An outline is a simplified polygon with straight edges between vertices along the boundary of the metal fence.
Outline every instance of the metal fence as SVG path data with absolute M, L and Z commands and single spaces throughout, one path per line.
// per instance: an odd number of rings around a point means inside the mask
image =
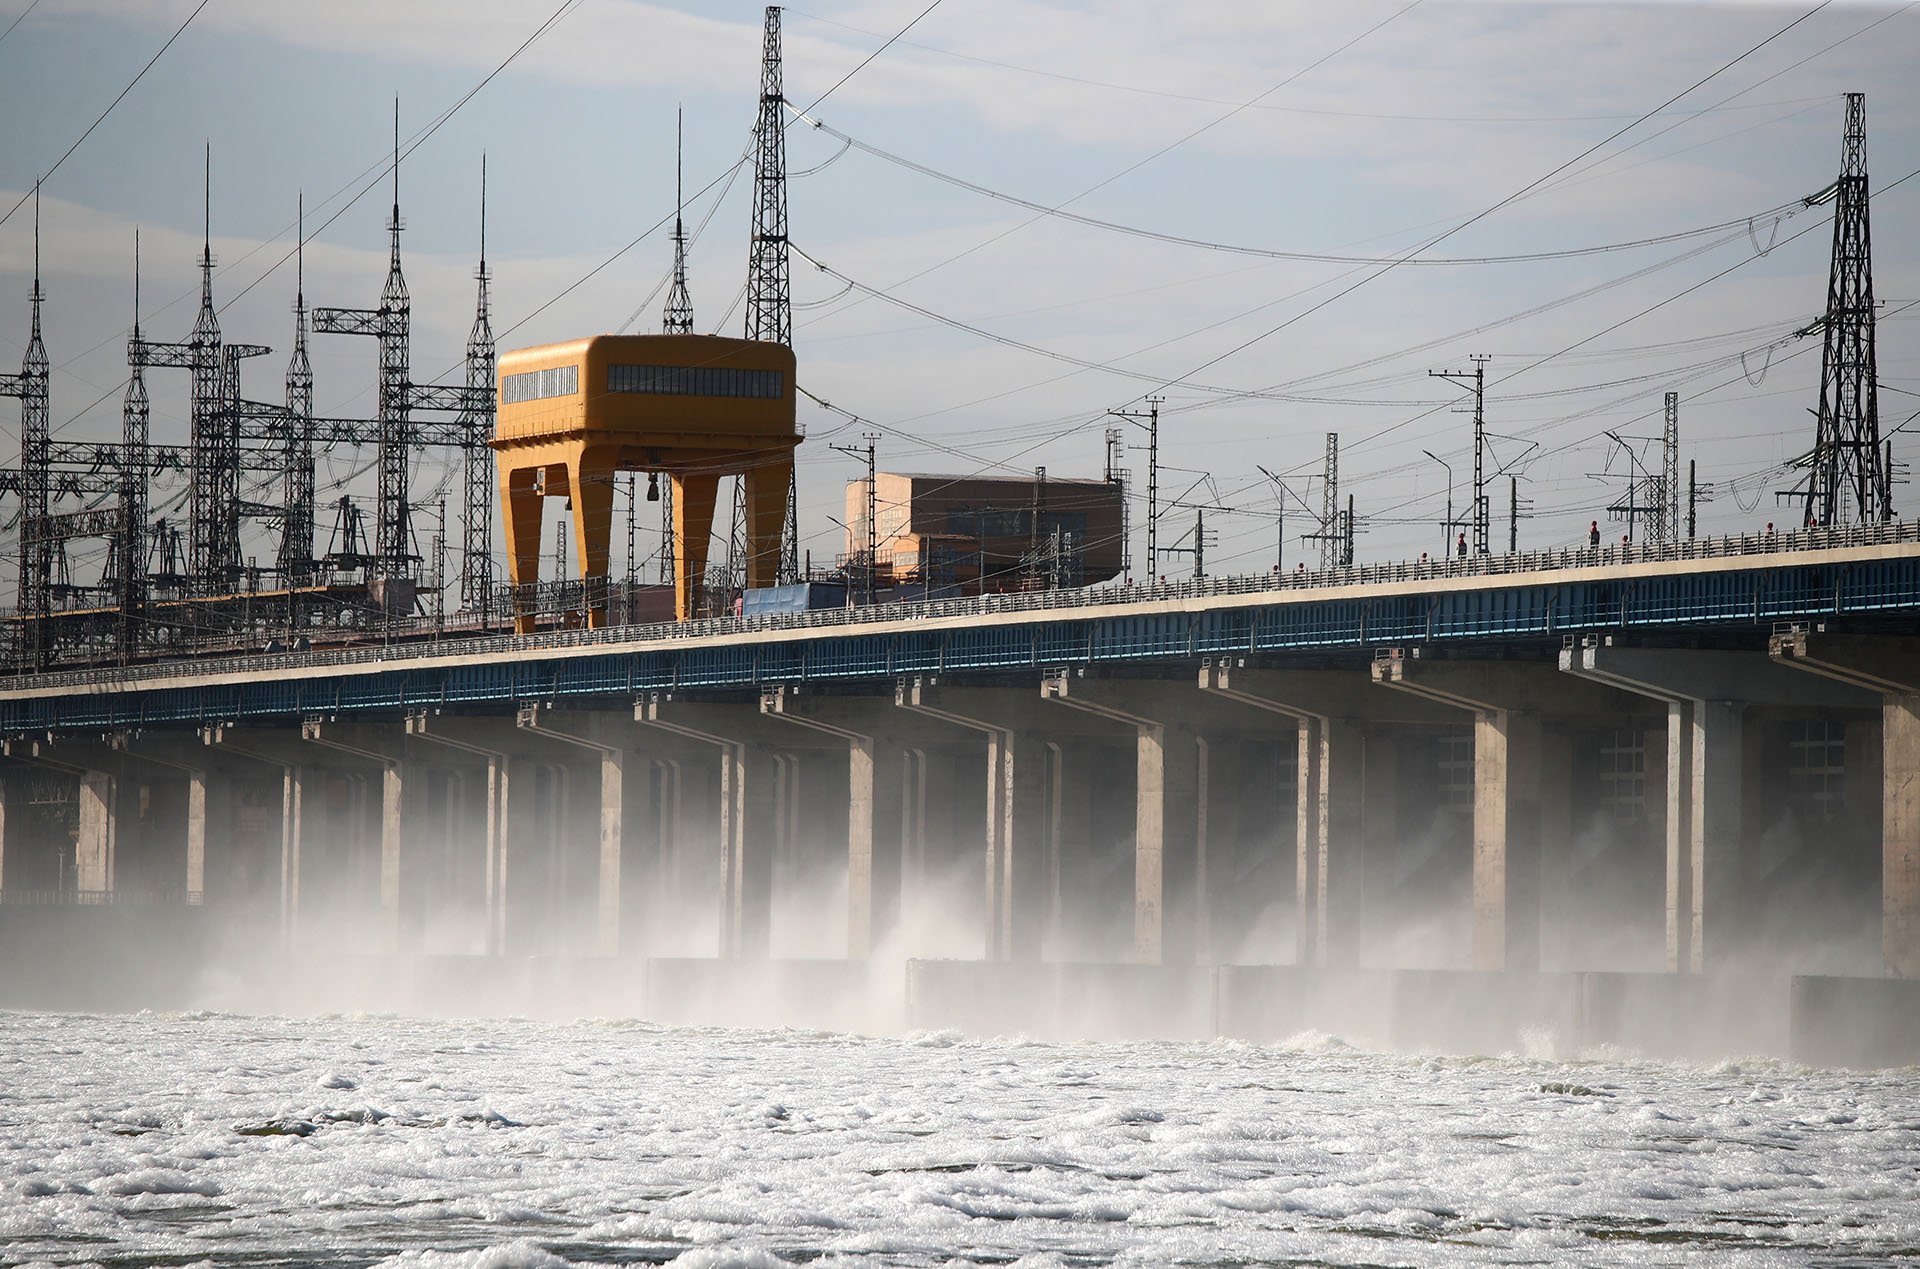
M 109 891 L 66 889 L 31 889 L 9 888 L 0 890 L 0 907 L 195 907 L 203 905 L 203 892 L 174 889 L 154 890 L 117 890 Z
M 1649 563 L 1755 558 L 1769 555 L 1920 542 L 1920 520 L 1695 539 L 1670 544 L 1610 546 L 1443 558 L 1182 581 L 998 594 L 969 598 L 895 602 L 792 613 L 554 631 L 529 635 L 453 636 L 428 622 L 396 626 L 387 634 L 397 642 L 340 649 L 193 657 L 148 664 L 13 675 L 0 680 L 13 691 L 91 685 L 133 688 L 142 683 L 201 674 L 239 674 L 257 677 L 288 670 L 346 666 L 386 667 L 446 656 L 507 657 L 528 651 L 638 644 L 669 646 L 676 642 L 732 634 L 792 632 L 870 624 L 907 623 L 936 618 L 1059 613 L 1080 609 L 1257 594 L 1284 596 L 1306 590 L 1362 585 L 1508 576 Z

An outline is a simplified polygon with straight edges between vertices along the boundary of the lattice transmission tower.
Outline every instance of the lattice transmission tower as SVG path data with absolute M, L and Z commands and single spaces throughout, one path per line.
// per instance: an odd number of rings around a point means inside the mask
M 1821 323 L 1824 335 L 1821 396 L 1816 412 L 1817 432 L 1807 480 L 1798 493 L 1810 524 L 1873 523 L 1891 519 L 1891 471 L 1880 437 L 1876 385 L 1875 318 L 1871 260 L 1864 93 L 1846 95 L 1842 169 L 1833 190 L 1835 202 L 1832 255 L 1827 307 Z
M 456 429 L 460 437 L 463 478 L 461 609 L 480 618 L 484 627 L 491 624 L 494 586 L 493 555 L 493 510 L 498 494 L 497 468 L 489 443 L 494 431 L 497 402 L 495 393 L 496 347 L 490 320 L 490 275 L 485 256 L 486 208 L 486 158 L 482 155 L 476 312 L 466 349 L 465 377 L 466 399 L 456 417 Z
M 746 296 L 746 339 L 791 345 L 792 339 L 781 41 L 781 6 L 773 5 L 765 9 L 760 100 L 755 132 L 754 212 Z M 790 476 L 778 574 L 782 581 L 792 581 L 798 577 L 797 482 Z
M 278 563 L 283 581 L 290 587 L 305 586 L 313 580 L 315 568 L 314 546 L 315 528 L 314 382 L 308 346 L 308 312 L 304 298 L 304 196 L 299 199 L 297 223 L 295 322 L 294 341 L 285 377 L 285 402 L 288 415 L 284 428 L 282 485 L 285 499 Z
M 21 464 L 18 476 L 19 513 L 18 610 L 21 619 L 22 659 L 33 668 L 44 666 L 47 649 L 45 622 L 51 608 L 54 545 L 47 523 L 51 505 L 50 452 L 51 444 L 49 394 L 50 364 L 42 334 L 42 309 L 45 298 L 40 268 L 39 186 L 36 182 L 34 222 L 34 276 L 30 291 L 31 327 L 20 374 L 0 376 L 0 396 L 16 397 L 21 403 Z
M 389 584 L 412 578 L 416 561 L 411 542 L 409 472 L 412 445 L 410 431 L 410 297 L 401 266 L 400 236 L 404 227 L 399 206 L 399 115 L 396 101 L 393 136 L 391 215 L 387 225 L 390 241 L 389 269 L 378 308 L 362 309 L 324 307 L 313 310 L 314 328 L 319 332 L 365 336 L 377 340 L 379 371 L 375 440 L 377 483 L 373 559 L 368 581 L 382 607 L 411 609 L 410 599 L 401 602 L 399 587 L 389 592 Z

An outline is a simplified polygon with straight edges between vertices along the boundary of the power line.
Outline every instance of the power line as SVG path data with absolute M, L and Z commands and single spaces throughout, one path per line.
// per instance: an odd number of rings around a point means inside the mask
M 1271 104 L 1254 108 L 1280 113 L 1397 122 L 1521 124 L 1548 124 L 1614 121 L 1631 117 L 1625 114 L 1543 115 L 1448 115 L 1369 112 Z M 1209 105 L 1233 105 L 1230 100 L 1101 80 L 1007 62 L 945 48 L 907 41 L 907 46 L 944 57 L 1048 79 L 1137 95 Z M 1721 106 L 1690 113 L 1689 118 L 1716 110 L 1757 110 L 1786 105 L 1795 106 L 1829 100 L 1825 95 L 1740 106 Z M 878 39 L 878 32 L 790 7 L 788 11 L 818 23 Z
M 4 42 L 23 21 L 38 7 L 40 0 L 32 0 L 27 6 L 6 28 L 4 32 L 0 32 L 0 44 Z
M 807 118 L 812 127 L 870 155 L 945 184 L 1050 217 L 1127 236 L 1214 252 L 1295 262 L 1352 265 L 1412 265 L 1424 267 L 1454 267 L 1539 262 L 1570 259 L 1657 246 L 1739 229 L 1770 218 L 1786 219 L 1804 207 L 1800 199 L 1723 222 L 1631 240 L 1535 252 L 1463 257 L 1366 256 L 1257 247 L 1158 231 L 1064 210 L 1068 204 L 1135 169 L 1129 168 L 1060 205 L 1050 205 L 999 190 L 950 174 L 868 143 L 830 125 Z M 1001 233 L 1000 238 L 1034 222 L 1029 221 Z M 1133 165 L 1137 168 L 1166 149 Z M 933 268 L 905 280 L 916 280 Z
M 1815 7 L 1657 106 L 1526 185 L 1368 274 L 1338 292 L 1267 330 L 1206 361 L 1189 373 L 1167 382 L 1162 387 L 1172 386 L 1221 362 L 1291 326 L 1388 273 L 1399 264 L 1415 257 L 1491 215 L 1596 152 L 1649 118 L 1769 45 L 1831 4 L 1833 0 L 1823 0 Z
M 810 111 L 819 105 L 900 39 L 939 5 L 942 0 L 933 0 L 926 7 L 903 27 L 849 71 L 805 108 Z
M 1039 214 L 918 271 L 897 283 L 896 287 L 910 284 L 1023 230 L 1049 215 L 1066 215 L 1064 208 L 1083 199 L 1187 143 L 1337 57 L 1417 6 L 1422 0 L 1413 1 L 1314 61 L 1292 73 L 1248 102 L 1237 104 L 1226 112 L 1058 204 L 1051 207 L 1033 203 L 1023 204 Z M 856 144 L 852 138 L 835 132 L 846 143 L 843 149 Z M 823 124 L 807 119 L 815 128 L 823 128 Z M 796 112 L 798 117 L 805 119 L 808 112 Z
M 524 52 L 581 4 L 584 0 L 565 0 L 524 40 L 483 78 L 421 131 L 415 134 L 393 160 L 397 163 L 412 155 L 449 120 Z M 379 164 L 380 171 L 349 200 L 306 236 L 317 237 L 355 205 L 367 194 L 384 183 L 386 178 L 386 164 Z M 298 244 L 221 306 L 221 311 L 227 310 L 298 253 Z
M 201 0 L 197 6 L 103 111 L 40 178 L 42 183 L 51 178 L 67 160 L 144 77 L 207 5 L 211 0 Z M 4 225 L 27 201 L 31 194 L 24 192 L 20 199 L 4 215 L 0 215 L 0 225 Z

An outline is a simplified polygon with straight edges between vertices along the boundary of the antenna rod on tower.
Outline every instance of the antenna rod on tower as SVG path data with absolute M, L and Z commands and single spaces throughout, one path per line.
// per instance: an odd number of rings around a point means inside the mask
M 682 163 L 683 111 L 676 112 L 676 212 L 673 236 L 673 266 L 672 281 L 663 315 L 663 332 L 669 334 L 693 334 L 693 310 L 686 282 L 686 236 L 684 231 L 681 174 Z

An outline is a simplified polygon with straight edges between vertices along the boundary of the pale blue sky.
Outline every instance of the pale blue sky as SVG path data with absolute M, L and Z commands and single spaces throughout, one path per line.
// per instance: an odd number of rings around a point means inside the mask
M 1343 470 L 1363 521 L 1362 559 L 1403 558 L 1438 545 L 1446 485 L 1429 448 L 1465 472 L 1468 426 L 1425 372 L 1491 354 L 1490 426 L 1541 442 L 1520 489 L 1537 507 L 1522 544 L 1567 544 L 1619 489 L 1589 475 L 1623 466 L 1600 433 L 1652 434 L 1664 389 L 1682 391 L 1685 455 L 1723 485 L 1807 448 L 1820 368 L 1815 340 L 1766 348 L 1823 308 L 1829 239 L 1818 210 L 1754 228 L 1760 242 L 1808 231 L 1759 259 L 1748 231 L 1548 262 L 1398 269 L 1261 339 L 1356 278 L 1349 266 L 1292 262 L 1145 240 L 1031 213 L 930 179 L 800 125 L 790 135 L 790 201 L 794 243 L 836 271 L 953 321 L 1110 369 L 1082 370 L 867 297 L 795 259 L 796 343 L 803 386 L 881 426 L 883 467 L 963 472 L 998 467 L 1098 474 L 1105 414 L 1165 379 L 1164 462 L 1211 475 L 1225 501 L 1270 514 L 1274 499 L 1254 465 L 1301 477 L 1318 470 L 1324 432 L 1343 433 Z M 1071 204 L 1084 215 L 1216 244 L 1339 254 L 1399 252 L 1518 191 L 1806 13 L 1810 5 L 1363 3 L 1346 5 L 945 0 L 815 111 L 824 123 L 912 162 L 1045 205 Z M 554 11 L 559 1 L 212 0 L 152 71 L 46 184 L 43 235 L 56 427 L 75 439 L 116 433 L 134 225 L 143 226 L 149 332 L 178 338 L 191 318 L 203 143 L 212 142 L 217 291 L 228 336 L 277 346 L 248 370 L 248 395 L 278 398 L 292 269 L 261 275 L 289 249 L 296 192 L 305 189 L 314 230 L 383 159 L 395 94 L 406 138 L 464 95 Z M 669 244 L 658 232 L 537 317 L 528 316 L 671 210 L 673 109 L 685 104 L 689 191 L 722 174 L 744 149 L 757 95 L 760 6 L 583 0 L 402 165 L 407 273 L 415 295 L 417 378 L 451 370 L 470 321 L 480 153 L 490 156 L 489 248 L 503 348 L 657 321 Z M 1868 92 L 1870 167 L 1877 189 L 1920 167 L 1920 10 L 1835 3 L 1586 160 L 1544 192 L 1497 211 L 1430 251 L 1452 257 L 1590 247 L 1734 222 L 1821 189 L 1837 170 L 1842 91 Z M 3 208 L 54 162 L 194 7 L 188 0 L 42 0 L 0 44 Z M 1920 220 L 1919 176 L 1874 203 L 1883 429 L 1919 408 L 1920 332 Z M 926 7 L 926 0 L 814 1 L 786 11 L 788 96 L 810 103 Z M 383 275 L 384 188 L 318 230 L 307 259 L 310 302 L 371 304 Z M 692 289 L 699 326 L 737 332 L 749 209 L 744 171 L 693 251 Z M 818 560 L 842 548 L 830 522 L 855 467 L 826 443 L 844 420 L 803 402 L 802 531 Z M 374 366 L 364 340 L 314 339 L 321 407 L 370 412 Z M 0 361 L 24 343 L 31 223 L 24 208 L 0 229 Z M 1271 519 L 1219 516 L 1215 571 L 1266 569 L 1274 554 Z M 1768 485 L 1752 480 L 1705 508 L 1704 527 L 1731 531 L 1777 518 Z M 156 381 L 155 437 L 183 437 L 184 383 Z M 1598 293 L 1471 336 L 1461 333 L 1620 279 Z M 0 448 L 16 445 L 17 418 L 0 405 Z M 1222 400 L 1219 388 L 1312 398 Z M 1188 531 L 1191 513 L 1171 511 L 1162 542 Z M 322 469 L 323 484 L 359 466 L 343 454 Z M 1198 477 L 1167 472 L 1169 496 Z M 27 6 L 6 0 L 0 28 Z

